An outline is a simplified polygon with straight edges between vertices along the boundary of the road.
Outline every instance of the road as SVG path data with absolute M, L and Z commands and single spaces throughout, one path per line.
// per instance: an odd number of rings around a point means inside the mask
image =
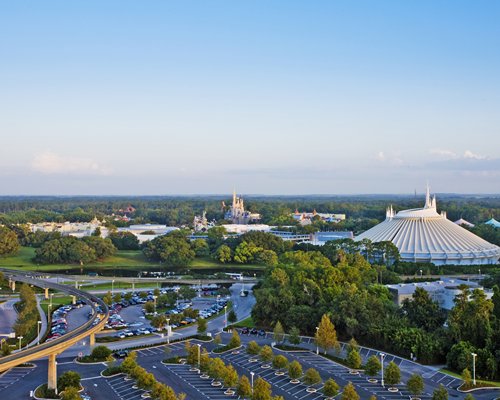
M 17 313 L 14 308 L 14 304 L 19 301 L 18 297 L 13 299 L 10 299 L 1 304 L 0 305 L 0 335 L 7 335 L 13 332 L 13 327 L 16 321 L 17 317 Z

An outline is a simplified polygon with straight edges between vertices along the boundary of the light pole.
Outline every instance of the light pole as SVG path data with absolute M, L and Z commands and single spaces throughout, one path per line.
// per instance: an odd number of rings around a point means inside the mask
M 49 306 L 52 307 L 52 301 L 54 293 L 50 293 L 50 302 Z
M 422 280 L 423 271 L 424 270 L 420 269 L 420 276 Z
M 169 324 L 170 318 L 168 318 L 166 319 L 167 323 L 167 344 L 171 343 L 170 342 L 170 326 Z
M 21 342 L 23 338 L 23 336 L 20 336 L 18 337 L 19 341 L 19 350 L 21 350 Z
M 319 355 L 319 350 L 318 337 L 319 327 L 316 327 L 316 338 L 315 336 L 316 342 L 316 354 Z
M 198 369 L 200 373 L 201 371 L 201 344 L 197 344 L 198 348 Z
M 51 315 L 51 310 L 52 304 L 49 304 L 48 307 L 48 311 L 47 315 L 48 323 L 50 323 Z
M 153 296 L 154 304 L 154 314 L 156 314 L 157 300 L 157 296 Z
M 478 272 L 479 272 L 479 276 L 481 276 L 481 269 L 479 269 Z
M 250 371 L 251 377 L 251 389 L 252 395 L 253 397 L 254 389 L 254 374 L 256 374 L 252 371 L 251 373 Z
M 224 327 L 227 328 L 227 306 L 228 305 L 224 306 L 224 313 L 225 311 L 224 318 Z
M 473 357 L 473 385 L 476 386 L 475 368 L 475 359 L 477 355 L 476 353 L 471 353 L 471 354 Z
M 114 295 L 114 278 L 112 281 L 112 289 L 111 294 Z
M 37 324 L 37 345 L 41 344 L 40 343 L 40 327 L 42 323 L 43 322 L 39 320 Z
M 381 360 L 381 383 L 382 387 L 386 387 L 384 385 L 384 363 L 385 353 L 379 353 Z

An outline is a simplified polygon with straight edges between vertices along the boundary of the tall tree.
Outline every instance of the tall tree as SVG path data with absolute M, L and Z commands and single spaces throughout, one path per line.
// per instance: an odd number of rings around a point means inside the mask
M 17 236 L 13 231 L 4 226 L 0 226 L 0 256 L 4 256 L 16 253 L 19 250 L 20 246 Z
M 323 349 L 325 354 L 326 354 L 328 350 L 339 347 L 339 343 L 337 339 L 337 334 L 335 328 L 328 315 L 324 314 L 321 319 L 319 326 L 316 332 L 315 339 L 317 345 Z

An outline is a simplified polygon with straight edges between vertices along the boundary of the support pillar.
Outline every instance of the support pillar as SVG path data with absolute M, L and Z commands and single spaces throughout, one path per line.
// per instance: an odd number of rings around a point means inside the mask
M 90 346 L 94 346 L 95 344 L 95 334 L 93 333 L 91 333 L 89 337 L 89 344 Z
M 50 354 L 48 357 L 48 380 L 47 385 L 48 389 L 52 389 L 57 390 L 57 371 L 56 354 L 54 353 L 55 354 Z
M 45 296 L 44 294 L 45 299 L 49 299 L 49 288 L 45 288 Z
M 132 290 L 135 291 L 135 282 L 132 282 Z
M 72 300 L 72 304 L 75 305 L 76 303 L 76 296 L 74 295 L 71 296 Z
M 13 292 L 15 291 L 16 287 L 16 283 L 13 279 L 12 281 L 10 281 L 11 288 Z

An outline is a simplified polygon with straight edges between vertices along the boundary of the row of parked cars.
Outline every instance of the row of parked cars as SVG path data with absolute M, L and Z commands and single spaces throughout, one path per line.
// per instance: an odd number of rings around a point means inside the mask
M 266 331 L 262 329 L 258 330 L 255 328 L 250 328 L 246 327 L 241 330 L 241 334 L 252 335 L 259 335 L 257 336 L 265 337 L 266 335 Z
M 66 317 L 69 312 L 75 308 L 81 307 L 83 305 L 83 301 L 79 301 L 74 305 L 66 305 L 59 308 L 55 310 L 52 314 L 51 324 L 50 331 L 47 337 L 46 342 L 52 341 L 62 336 L 67 333 L 67 322 Z
M 208 308 L 201 310 L 199 313 L 200 318 L 206 319 L 215 314 L 217 314 L 224 309 L 227 305 L 229 297 L 226 298 L 218 300 L 215 304 Z

